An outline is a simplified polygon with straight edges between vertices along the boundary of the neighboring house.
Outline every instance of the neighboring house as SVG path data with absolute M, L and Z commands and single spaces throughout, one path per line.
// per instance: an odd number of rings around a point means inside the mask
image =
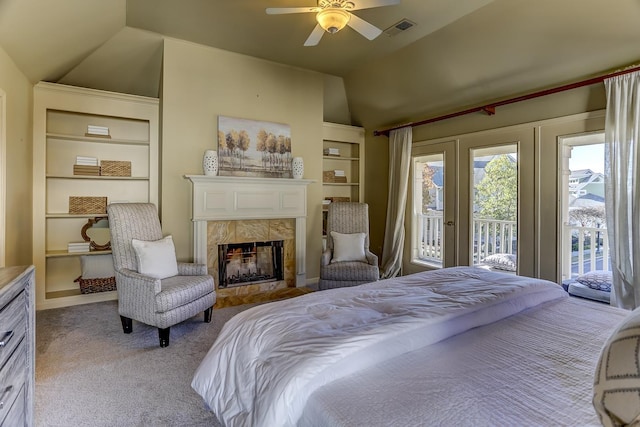
M 589 194 L 598 196 L 604 200 L 604 175 L 601 173 L 595 172 L 589 169 L 572 171 L 569 180 L 569 191 L 572 196 L 579 198 Z

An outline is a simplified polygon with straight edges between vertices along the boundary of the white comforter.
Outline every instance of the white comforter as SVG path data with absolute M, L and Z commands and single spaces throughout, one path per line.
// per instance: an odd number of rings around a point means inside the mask
M 258 306 L 238 314 L 227 323 L 194 375 L 192 385 L 225 426 L 293 426 L 298 421 L 308 397 L 318 388 L 332 381 L 391 358 L 439 341 L 474 327 L 490 323 L 544 302 L 568 296 L 559 286 L 550 282 L 467 267 L 457 267 L 386 280 L 351 288 L 342 288 L 308 294 L 297 298 Z

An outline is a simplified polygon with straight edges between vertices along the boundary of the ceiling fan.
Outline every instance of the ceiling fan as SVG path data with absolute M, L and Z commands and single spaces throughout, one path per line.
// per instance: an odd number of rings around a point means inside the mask
M 314 46 L 318 44 L 322 37 L 325 31 L 334 34 L 346 26 L 346 24 L 368 39 L 373 40 L 382 33 L 382 30 L 351 13 L 351 11 L 399 4 L 401 0 L 318 0 L 318 7 L 297 7 L 267 8 L 266 13 L 271 15 L 278 14 L 308 13 L 310 12 L 317 13 L 316 18 L 318 23 L 305 42 L 303 46 Z

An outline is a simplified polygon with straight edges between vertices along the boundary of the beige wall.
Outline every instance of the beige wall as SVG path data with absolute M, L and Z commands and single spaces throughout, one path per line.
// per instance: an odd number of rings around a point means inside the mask
M 230 52 L 172 39 L 165 39 L 161 109 L 162 135 L 161 160 L 161 215 L 164 233 L 173 234 L 179 260 L 190 260 L 193 255 L 190 215 L 190 182 L 182 177 L 186 174 L 202 174 L 202 157 L 205 150 L 217 148 L 217 119 L 219 115 L 290 124 L 293 156 L 303 156 L 305 163 L 305 178 L 317 180 L 308 190 L 307 245 L 307 280 L 318 278 L 321 247 L 321 177 L 322 167 L 323 75 Z
M 6 93 L 6 218 L 2 218 L 6 227 L 6 251 L 5 266 L 31 264 L 32 220 L 32 133 L 31 129 L 32 103 L 32 85 L 17 67 L 4 50 L 0 46 L 0 88 Z
M 475 113 L 413 128 L 413 141 L 424 141 L 509 126 L 604 109 L 607 104 L 603 85 L 599 84 L 497 108 L 496 115 L 488 116 L 482 113 Z M 371 226 L 371 247 L 374 252 L 381 254 L 386 216 L 388 177 L 388 138 L 383 136 L 373 137 L 373 129 L 367 129 L 365 141 L 366 149 L 365 199 L 370 206 Z M 540 162 L 547 165 L 555 165 L 556 157 L 549 157 L 549 137 L 553 143 L 553 137 L 545 133 L 546 144 L 541 153 Z M 554 185 L 548 179 L 543 181 L 543 186 Z M 430 117 L 419 117 L 412 121 L 418 121 Z M 556 274 L 549 271 L 545 276 L 549 277 Z M 584 125 L 590 130 L 593 125 Z M 578 130 L 583 125 L 575 125 Z M 555 189 L 547 195 L 555 194 Z M 546 254 L 553 254 L 556 252 L 546 252 Z

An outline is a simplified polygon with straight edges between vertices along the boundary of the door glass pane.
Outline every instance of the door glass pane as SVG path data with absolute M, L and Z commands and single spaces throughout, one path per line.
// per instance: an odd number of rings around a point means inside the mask
M 412 244 L 412 262 L 424 263 L 431 266 L 442 267 L 444 256 L 443 223 L 444 201 L 444 153 L 439 153 L 426 156 L 415 157 L 413 163 L 414 190 L 413 199 L 413 219 L 414 229 Z
M 562 279 L 570 281 L 578 276 L 591 271 L 610 271 L 609 245 L 605 219 L 604 146 L 604 134 L 599 133 L 563 138 L 563 175 L 563 220 Z
M 518 161 L 516 144 L 498 146 L 471 150 L 472 168 L 472 201 L 473 211 L 471 228 L 472 232 L 471 245 L 471 257 L 473 264 L 495 269 L 515 272 L 517 264 L 518 212 Z

